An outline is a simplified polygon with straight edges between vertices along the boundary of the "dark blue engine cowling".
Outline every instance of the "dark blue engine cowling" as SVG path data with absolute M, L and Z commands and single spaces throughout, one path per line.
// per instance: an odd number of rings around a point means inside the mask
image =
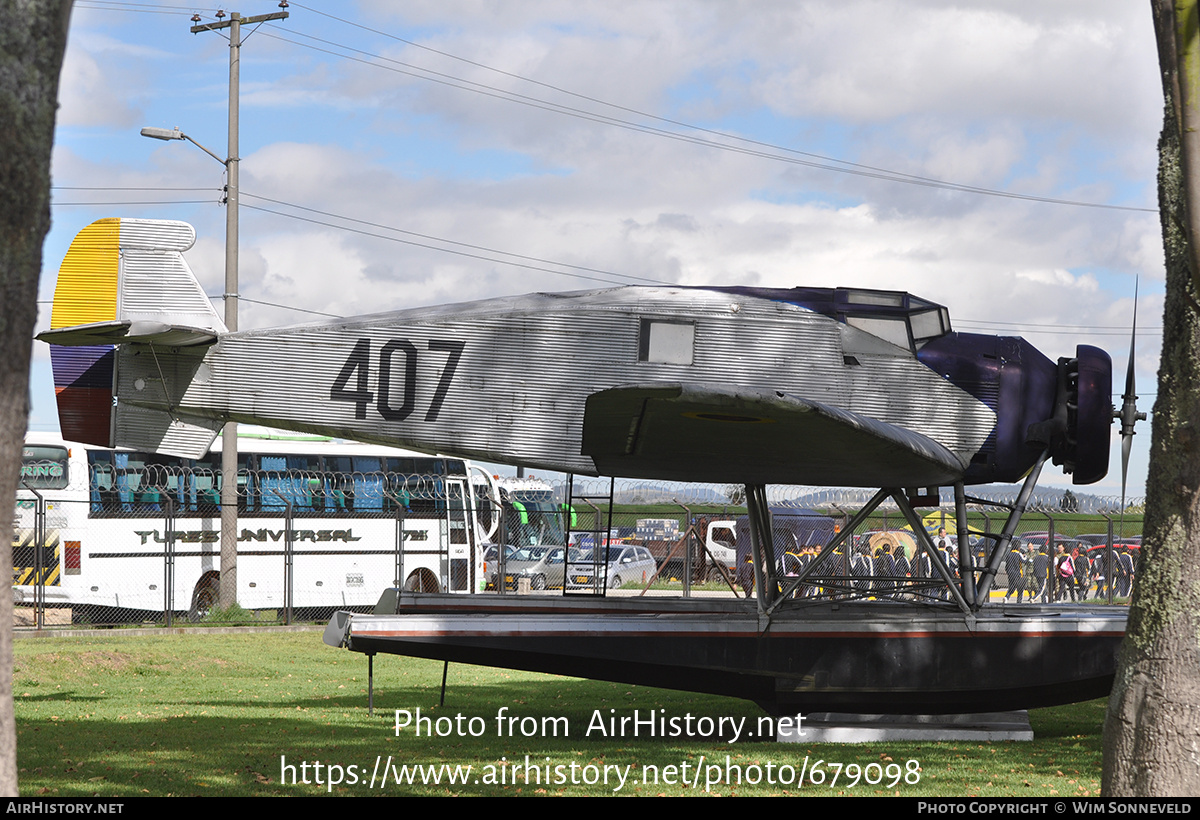
M 1070 455 L 1074 462 L 1074 484 L 1088 484 L 1098 481 L 1106 475 L 1109 463 L 1110 431 L 1113 422 L 1112 389 L 1112 365 L 1110 356 L 1102 349 L 1086 345 L 1078 345 L 1076 355 L 1076 384 L 1074 390 L 1077 401 L 1075 417 L 1071 419 L 1072 442 Z
M 1021 337 L 1002 337 L 964 333 L 950 333 L 927 342 L 917 354 L 921 362 L 997 412 L 997 426 L 972 461 L 964 477 L 967 484 L 1020 481 L 1033 466 L 1046 444 L 1030 440 L 1030 427 L 1059 416 L 1065 419 L 1065 430 L 1050 444 L 1053 461 L 1073 473 L 1074 484 L 1087 484 L 1100 480 L 1107 473 L 1111 419 L 1111 361 L 1104 351 L 1088 346 L 1078 346 L 1076 359 L 1054 363 Z M 1059 367 L 1064 367 L 1066 391 L 1059 392 Z

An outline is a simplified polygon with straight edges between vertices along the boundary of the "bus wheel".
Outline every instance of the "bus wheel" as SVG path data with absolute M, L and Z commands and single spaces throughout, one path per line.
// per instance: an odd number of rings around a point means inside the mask
M 192 601 L 188 611 L 188 621 L 197 622 L 207 618 L 216 607 L 219 599 L 219 573 L 211 572 L 205 574 L 198 582 L 193 592 Z
M 414 592 L 436 593 L 440 591 L 437 579 L 431 570 L 427 568 L 420 568 L 411 573 L 405 583 L 404 590 Z

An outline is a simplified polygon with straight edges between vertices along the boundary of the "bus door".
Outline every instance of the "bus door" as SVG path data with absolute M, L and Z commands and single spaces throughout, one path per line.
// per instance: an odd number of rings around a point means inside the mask
M 447 477 L 444 481 L 448 568 L 448 592 L 472 592 L 476 579 L 476 570 L 474 558 L 476 553 L 474 520 L 471 489 L 466 479 Z
M 20 586 L 60 586 L 60 532 L 58 528 L 48 528 L 46 511 L 38 509 L 38 500 L 29 498 L 17 498 L 12 543 L 13 567 L 13 584 Z M 72 555 L 78 560 L 78 550 L 77 545 Z
M 67 526 L 66 510 L 60 501 L 48 501 L 38 492 L 67 490 L 70 482 L 70 453 L 64 446 L 27 444 L 23 446 L 20 482 L 16 503 L 12 541 L 13 583 L 19 586 L 57 586 L 61 585 L 62 557 L 59 531 Z M 80 545 L 78 541 L 67 541 L 67 574 L 79 574 Z

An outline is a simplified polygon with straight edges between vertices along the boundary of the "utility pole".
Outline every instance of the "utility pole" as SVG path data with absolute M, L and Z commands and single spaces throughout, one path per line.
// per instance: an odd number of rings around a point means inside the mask
M 228 117 L 226 254 L 225 261 L 224 321 L 229 331 L 238 330 L 238 225 L 239 107 L 241 26 L 288 18 L 287 1 L 282 0 L 279 12 L 243 18 L 238 12 L 230 12 L 230 20 L 199 24 L 197 16 L 193 18 L 192 34 L 228 28 L 230 53 Z M 221 536 L 221 560 L 219 604 L 222 609 L 232 607 L 237 601 L 238 451 L 236 422 L 227 422 L 222 430 Z

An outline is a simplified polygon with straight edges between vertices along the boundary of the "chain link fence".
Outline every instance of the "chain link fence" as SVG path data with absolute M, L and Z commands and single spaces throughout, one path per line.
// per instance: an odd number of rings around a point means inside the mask
M 26 489 L 19 495 L 14 526 L 14 595 L 17 627 L 200 622 L 284 622 L 325 617 L 335 609 L 370 610 L 385 588 L 400 585 L 427 591 L 469 592 L 483 589 L 472 560 L 497 519 L 484 487 L 477 497 L 465 471 L 430 474 L 367 472 L 340 473 L 292 470 L 239 472 L 237 511 L 237 606 L 221 610 L 217 607 L 221 568 L 221 509 L 218 471 L 137 464 L 136 468 L 91 469 L 88 480 L 53 489 Z
M 754 584 L 747 513 L 743 487 L 606 479 L 575 479 L 572 486 L 579 543 L 609 543 L 610 561 L 633 545 L 647 548 L 656 564 L 649 591 L 710 595 L 749 595 Z M 771 510 L 776 576 L 785 590 L 793 579 L 804 578 L 787 592 L 793 597 L 818 600 L 879 600 L 944 601 L 950 598 L 947 586 L 914 537 L 906 518 L 892 501 L 886 501 L 862 520 L 839 548 L 824 549 L 870 501 L 875 490 L 774 486 L 767 488 Z M 1035 496 L 998 564 L 991 599 L 1052 602 L 1126 603 L 1136 579 L 1143 519 L 1143 499 L 1122 500 L 1045 489 Z M 993 491 L 975 495 L 967 506 L 969 534 L 966 547 L 978 581 L 1006 521 L 1017 492 Z M 946 496 L 937 507 L 917 509 L 943 560 L 956 582 L 962 572 L 953 499 Z M 612 488 L 612 524 L 605 528 L 607 510 L 595 508 L 594 499 L 607 497 Z
M 118 624 L 279 623 L 326 618 L 334 609 L 370 610 L 386 589 L 487 595 L 540 594 L 747 596 L 753 585 L 744 491 L 740 486 L 580 478 L 499 485 L 463 474 L 265 470 L 240 472 L 238 490 L 237 607 L 218 608 L 221 565 L 219 471 L 147 465 L 93 469 L 83 486 L 22 491 L 14 524 L 14 593 L 17 628 Z M 769 488 L 777 579 L 788 595 L 800 599 L 945 600 L 948 594 L 898 509 L 885 503 L 863 520 L 837 550 L 824 549 L 871 497 L 871 491 L 775 486 Z M 1135 582 L 1142 524 L 1141 500 L 1121 501 L 1056 490 L 1036 495 L 1000 568 L 993 598 L 1125 602 Z M 1007 514 L 1000 507 L 970 504 L 968 548 L 977 567 L 983 565 Z M 957 530 L 949 498 L 924 512 L 927 531 L 946 529 L 945 563 L 958 574 Z M 1061 573 L 1062 555 L 1068 555 L 1071 573 Z M 1008 502 L 1002 494 L 975 501 Z

